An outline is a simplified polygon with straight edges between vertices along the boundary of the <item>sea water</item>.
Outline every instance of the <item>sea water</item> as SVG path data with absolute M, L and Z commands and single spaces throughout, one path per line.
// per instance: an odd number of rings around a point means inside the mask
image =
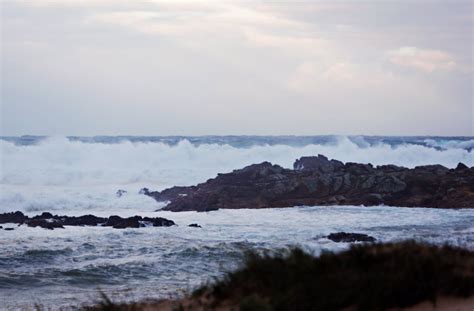
M 164 205 L 137 193 L 143 187 L 158 190 L 177 185 L 192 185 L 245 165 L 267 161 L 289 168 L 298 157 L 321 154 L 346 162 L 370 163 L 374 165 L 393 164 L 409 167 L 439 163 L 451 169 L 461 162 L 474 167 L 474 139 L 470 137 L 433 137 L 291 136 L 265 137 L 261 136 L 151 137 L 50 137 L 24 136 L 0 138 L 1 171 L 0 212 L 21 211 L 30 216 L 46 211 L 62 215 L 133 216 L 137 215 L 169 218 L 176 222 L 177 226 L 162 228 L 116 229 L 100 227 L 69 227 L 53 230 L 12 225 L 13 231 L 0 230 L 0 309 L 32 308 L 36 304 L 55 309 L 94 303 L 102 292 L 117 300 L 137 300 L 145 297 L 162 298 L 179 296 L 238 267 L 246 250 L 281 250 L 296 245 L 316 254 L 324 250 L 338 251 L 349 247 L 344 243 L 335 243 L 325 238 L 328 233 L 341 231 L 366 233 L 381 241 L 415 239 L 437 244 L 449 243 L 474 250 L 474 209 L 443 209 L 345 206 L 287 208 L 254 210 L 221 210 L 204 213 L 188 212 L 177 213 L 158 211 Z M 118 189 L 127 190 L 126 194 L 120 197 L 115 196 Z M 187 227 L 192 223 L 198 223 L 202 228 Z

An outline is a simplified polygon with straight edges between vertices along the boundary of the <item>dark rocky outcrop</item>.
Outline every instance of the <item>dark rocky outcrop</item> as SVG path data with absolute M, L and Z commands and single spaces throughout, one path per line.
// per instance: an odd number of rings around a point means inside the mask
M 293 166 L 294 170 L 315 170 L 319 171 L 323 173 L 328 173 L 333 172 L 345 165 L 342 162 L 337 160 L 328 160 L 324 155 L 319 155 L 316 157 L 301 157 L 300 159 L 296 160 Z
M 202 228 L 199 224 L 193 223 L 191 224 L 189 224 L 188 227 L 201 228 Z
M 0 223 L 23 223 L 29 218 L 22 213 L 23 212 L 17 211 L 15 212 L 13 212 L 0 214 Z
M 61 219 L 62 223 L 67 226 L 97 226 L 97 225 L 105 223 L 107 220 L 107 218 L 99 217 L 92 215 L 84 215 L 82 216 L 75 217 L 73 216 L 66 217 L 64 215 Z
M 327 238 L 335 242 L 344 242 L 348 243 L 355 242 L 375 242 L 376 240 L 375 238 L 366 234 L 356 233 L 336 232 L 338 233 L 332 233 L 327 236 Z
M 143 219 L 143 223 L 146 225 L 151 225 L 155 227 L 159 227 L 163 226 L 167 227 L 175 225 L 175 223 L 171 220 L 165 218 L 159 217 L 149 218 L 151 217 L 144 217 Z
M 35 216 L 31 218 L 18 211 L 19 212 L 0 214 L 0 223 L 10 223 L 25 224 L 31 227 L 39 227 L 49 229 L 64 228 L 64 226 L 109 226 L 117 229 L 130 228 L 135 228 L 151 226 L 157 227 L 164 226 L 171 226 L 176 224 L 173 221 L 165 218 L 157 217 L 146 217 L 136 216 L 125 218 L 118 216 L 111 216 L 107 218 L 94 216 L 95 215 L 71 216 L 60 216 L 45 212 L 40 215 Z
M 146 217 L 142 218 L 141 216 L 135 216 L 127 218 L 122 218 L 118 216 L 110 216 L 104 226 L 111 226 L 116 229 L 131 228 L 135 228 L 151 226 L 157 227 L 160 226 L 171 226 L 175 224 L 173 221 L 164 218 L 158 217 L 154 218 Z
M 254 164 L 227 174 L 220 174 L 216 177 L 198 185 L 189 187 L 173 187 L 160 192 L 143 189 L 142 193 L 150 196 L 159 201 L 170 201 L 164 209 L 174 211 L 209 211 L 224 208 L 234 209 L 248 208 L 287 207 L 306 205 L 384 205 L 409 207 L 458 208 L 474 207 L 474 167 L 470 168 L 461 163 L 454 169 L 449 169 L 440 165 L 421 166 L 410 169 L 393 165 L 384 165 L 375 167 L 371 164 L 347 163 L 329 159 L 321 155 L 315 157 L 302 157 L 294 163 L 294 170 L 286 169 L 268 162 Z
M 122 218 L 118 216 L 110 216 L 106 223 L 105 222 L 104 226 L 110 226 L 117 229 L 130 228 L 139 228 L 140 226 L 139 220 L 142 218 L 138 216 L 126 218 Z
M 194 186 L 187 187 L 183 186 L 174 186 L 176 187 L 169 188 L 164 190 L 160 192 L 156 191 L 151 191 L 150 192 L 148 188 L 142 188 L 139 192 L 139 194 L 144 194 L 152 197 L 161 202 L 170 201 L 176 198 L 180 197 L 184 197 L 191 193 L 195 190 L 196 187 Z

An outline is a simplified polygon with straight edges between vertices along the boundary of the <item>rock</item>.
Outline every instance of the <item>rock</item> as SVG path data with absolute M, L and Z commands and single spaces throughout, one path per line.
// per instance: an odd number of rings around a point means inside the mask
M 11 227 L 8 227 L 3 229 L 6 231 L 12 231 L 15 229 Z
M 117 197 L 121 197 L 128 192 L 125 190 L 119 189 L 118 191 L 117 189 L 116 195 Z
M 202 228 L 199 224 L 193 223 L 189 225 L 187 226 L 189 227 Z
M 25 223 L 30 227 L 39 227 L 52 230 L 56 228 L 64 228 L 62 224 L 52 219 L 39 219 L 41 218 L 34 219 L 34 218 L 29 220 Z
M 350 163 L 345 164 L 336 160 L 330 160 L 321 154 L 316 157 L 303 157 L 295 161 L 293 171 L 267 162 L 251 165 L 216 177 L 198 185 L 187 187 L 173 187 L 159 192 L 146 189 L 142 192 L 158 201 L 170 201 L 163 210 L 178 211 L 211 211 L 223 208 L 228 209 L 282 207 L 326 205 L 383 205 L 410 207 L 463 208 L 474 207 L 474 169 L 458 165 L 459 169 L 451 170 L 439 165 L 420 166 L 412 169 L 390 165 L 386 165 L 374 167 L 370 164 Z
M 35 216 L 31 219 L 53 219 L 54 217 L 55 216 L 48 212 L 44 212 L 40 215 Z
M 374 242 L 377 240 L 373 237 L 365 234 L 358 233 L 354 233 L 339 232 L 335 233 L 332 233 L 327 236 L 327 238 L 335 242 L 347 242 L 345 243 L 352 242 Z
M 295 170 L 317 170 L 323 173 L 333 172 L 343 167 L 345 165 L 341 162 L 336 160 L 328 160 L 328 158 L 323 155 L 319 154 L 317 157 L 311 156 L 313 157 L 301 157 L 300 159 L 296 160 L 293 166 Z
M 344 169 L 351 174 L 356 175 L 361 175 L 373 173 L 374 169 L 372 165 L 373 164 L 363 164 L 357 163 L 349 162 L 345 164 Z
M 118 216 L 110 216 L 106 223 L 105 222 L 104 226 L 110 226 L 117 229 L 130 228 L 137 228 L 141 227 L 139 221 L 143 219 L 139 216 L 136 216 L 127 218 L 123 218 Z
M 466 165 L 460 162 L 456 167 L 455 170 L 464 170 L 469 169 Z
M 140 223 L 141 217 L 139 216 L 135 216 L 133 217 L 125 218 L 113 225 L 111 226 L 116 229 L 131 228 L 138 228 L 140 227 Z
M 147 188 L 143 188 L 139 190 L 139 194 L 149 195 L 150 193 L 149 189 Z
M 84 216 L 74 217 L 63 217 L 61 218 L 64 225 L 71 226 L 96 226 L 103 223 L 107 222 L 107 218 L 99 217 L 92 215 L 82 215 Z
M 29 218 L 20 212 L 15 212 L 13 213 L 8 213 L 0 214 L 0 220 L 5 221 L 0 223 L 16 223 L 20 224 L 25 223 L 31 227 L 39 227 L 48 229 L 63 228 L 66 226 L 95 226 L 99 225 L 108 226 L 118 229 L 146 227 L 148 225 L 157 227 L 162 226 L 168 227 L 176 224 L 173 221 L 165 218 L 157 217 L 153 218 L 147 217 L 136 216 L 125 218 L 117 216 L 111 216 L 107 218 L 94 216 L 95 215 L 71 216 L 60 216 L 45 212 L 39 215 Z
M 144 222 L 148 222 L 152 224 L 155 227 L 159 227 L 163 226 L 167 227 L 175 225 L 174 221 L 166 219 L 167 218 L 157 217 L 153 218 L 145 217 L 143 219 Z
M 403 171 L 408 169 L 407 168 L 401 167 L 394 165 L 380 165 L 382 166 L 377 166 L 376 169 L 385 173 L 390 173 Z
M 23 212 L 17 211 L 15 212 L 13 212 L 0 214 L 0 223 L 23 223 L 29 218 L 22 213 Z
M 176 224 L 172 221 L 164 218 L 159 217 L 153 218 L 147 217 L 143 218 L 140 216 L 135 216 L 127 218 L 122 218 L 118 216 L 111 216 L 103 226 L 111 226 L 116 229 L 135 228 L 146 227 L 147 223 L 155 227 L 164 226 L 171 226 Z

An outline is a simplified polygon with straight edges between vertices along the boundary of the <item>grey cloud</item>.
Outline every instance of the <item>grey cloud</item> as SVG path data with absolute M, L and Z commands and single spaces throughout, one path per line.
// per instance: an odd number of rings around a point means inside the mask
M 145 1 L 55 1 L 38 0 L 47 2 L 10 1 L 2 4 L 2 135 L 38 134 L 66 134 L 85 135 L 108 134 L 162 135 L 171 134 L 287 134 L 472 135 L 472 32 L 466 31 L 473 25 L 469 2 L 448 6 L 433 2 L 369 3 L 359 6 L 350 2 L 282 3 L 217 2 Z

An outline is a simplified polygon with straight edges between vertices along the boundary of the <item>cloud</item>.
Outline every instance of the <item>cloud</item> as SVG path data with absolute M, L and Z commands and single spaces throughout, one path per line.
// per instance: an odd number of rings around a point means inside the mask
M 248 27 L 265 27 L 272 28 L 295 27 L 301 23 L 285 18 L 281 17 L 273 13 L 259 11 L 249 6 L 240 5 L 230 2 L 223 3 L 196 2 L 192 3 L 179 1 L 175 2 L 163 1 L 153 1 L 154 6 L 146 11 L 132 11 L 134 10 L 100 12 L 87 17 L 88 24 L 97 23 L 124 26 L 137 31 L 148 34 L 168 35 L 176 35 L 196 33 L 213 34 L 219 33 L 225 36 L 225 31 L 231 30 L 243 32 Z
M 380 4 L 366 3 L 363 9 L 351 3 L 294 2 L 191 0 L 11 0 L 2 2 L 2 114 L 5 133 L 88 134 L 108 133 L 141 134 L 277 133 L 298 134 L 337 133 L 400 134 L 472 134 L 472 71 L 466 70 L 472 63 L 471 31 L 472 19 L 465 19 L 465 7 L 431 4 L 415 5 L 403 3 Z M 270 113 L 272 118 L 260 118 Z M 53 117 L 57 122 L 48 122 Z
M 409 67 L 428 73 L 436 71 L 449 71 L 457 68 L 457 64 L 453 56 L 445 52 L 438 50 L 421 49 L 416 47 L 400 47 L 399 49 L 390 51 L 388 53 L 388 58 L 391 63 L 402 66 Z

